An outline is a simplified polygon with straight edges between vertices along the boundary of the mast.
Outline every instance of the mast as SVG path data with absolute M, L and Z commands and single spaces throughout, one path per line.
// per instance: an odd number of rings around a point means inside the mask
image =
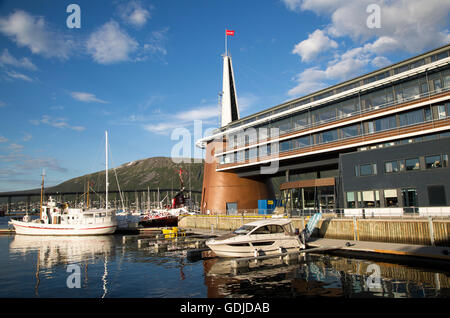
M 108 180 L 108 133 L 109 132 L 105 131 L 105 140 L 106 138 L 105 146 L 105 150 L 106 164 L 105 171 L 106 179 L 105 183 L 106 187 L 106 195 L 105 199 L 106 203 L 106 209 L 110 208 L 109 207 L 108 198 L 108 185 L 109 187 Z
M 41 177 L 42 175 L 41 189 L 40 206 L 40 219 L 42 219 L 42 210 L 43 200 L 44 184 L 45 171 L 44 169 L 42 173 Z

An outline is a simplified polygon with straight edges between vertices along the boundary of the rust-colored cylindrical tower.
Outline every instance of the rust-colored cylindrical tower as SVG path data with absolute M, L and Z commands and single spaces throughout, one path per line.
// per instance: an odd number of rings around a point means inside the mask
M 202 190 L 202 194 L 201 209 L 202 213 L 225 213 L 227 209 L 227 203 L 231 203 L 239 210 L 249 210 L 258 208 L 258 200 L 271 199 L 274 197 L 272 186 L 270 181 L 267 177 L 261 176 L 254 178 L 243 178 L 232 172 L 220 172 L 216 171 L 216 161 L 214 158 L 215 148 L 222 142 L 212 141 L 206 145 L 206 156 L 204 166 L 204 176 Z

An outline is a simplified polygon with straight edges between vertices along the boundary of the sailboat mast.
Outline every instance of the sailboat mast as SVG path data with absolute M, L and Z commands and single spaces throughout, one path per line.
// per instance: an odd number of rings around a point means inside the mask
M 105 149 L 106 165 L 105 171 L 106 179 L 105 184 L 106 182 L 106 195 L 105 199 L 106 203 L 106 209 L 110 208 L 109 207 L 108 198 L 108 185 L 109 187 L 108 180 L 108 133 L 109 132 L 105 131 L 105 138 L 106 140 L 105 145 Z
M 42 219 L 42 211 L 43 199 L 44 183 L 44 179 L 45 173 L 43 170 L 42 176 L 41 189 L 40 206 L 40 219 Z

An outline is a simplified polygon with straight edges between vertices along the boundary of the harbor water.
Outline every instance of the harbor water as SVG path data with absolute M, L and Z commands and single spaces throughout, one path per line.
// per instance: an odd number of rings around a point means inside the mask
M 289 265 L 282 264 L 276 258 L 242 272 L 233 270 L 228 259 L 213 257 L 189 259 L 183 251 L 168 251 L 158 254 L 150 247 L 139 247 L 136 241 L 123 243 L 121 235 L 81 237 L 37 237 L 18 235 L 0 235 L 0 298 L 191 298 L 249 298 L 258 297 L 273 298 L 313 297 L 382 298 L 448 298 L 450 294 L 450 268 L 432 267 L 421 267 L 390 262 L 323 254 L 308 254 L 297 263 Z M 0 227 L 7 228 L 8 217 L 0 217 Z

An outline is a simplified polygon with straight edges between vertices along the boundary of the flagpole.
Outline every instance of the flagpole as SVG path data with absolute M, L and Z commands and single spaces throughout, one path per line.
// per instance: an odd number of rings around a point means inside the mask
M 225 32 L 225 56 L 227 56 L 227 32 Z

